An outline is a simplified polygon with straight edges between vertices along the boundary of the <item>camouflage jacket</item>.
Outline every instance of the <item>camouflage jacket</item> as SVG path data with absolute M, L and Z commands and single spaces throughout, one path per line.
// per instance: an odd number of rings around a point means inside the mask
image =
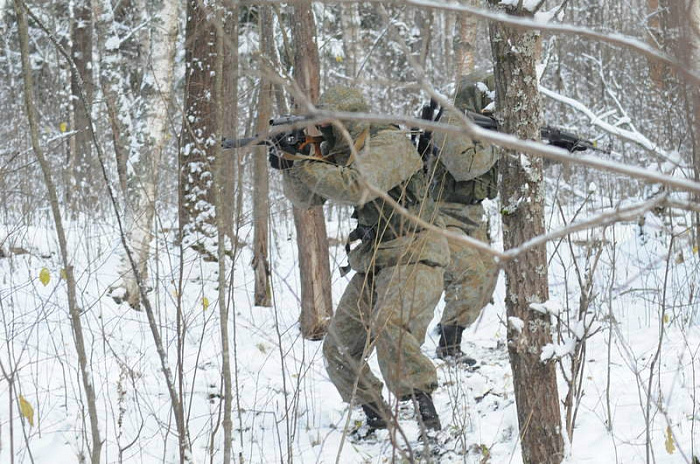
M 390 126 L 372 127 L 359 123 L 349 123 L 345 125 L 354 142 L 364 132 L 369 131 L 356 159 L 352 159 L 349 140 L 340 133 L 336 133 L 326 159 L 333 162 L 311 161 L 297 161 L 291 169 L 284 171 L 284 183 L 285 193 L 296 206 L 306 208 L 322 204 L 326 200 L 356 207 L 353 216 L 357 220 L 362 242 L 349 253 L 350 266 L 356 271 L 367 272 L 394 265 L 420 262 L 443 266 L 449 261 L 449 251 L 443 237 L 421 227 L 395 210 L 393 206 L 366 186 L 370 185 L 382 192 L 387 192 L 390 197 L 410 212 L 425 221 L 440 224 L 434 205 L 428 195 L 420 157 L 405 133 Z
M 433 142 L 438 152 L 438 156 L 430 161 L 427 170 L 431 179 L 431 195 L 436 201 L 469 205 L 475 204 L 486 198 L 496 197 L 497 167 L 497 154 L 492 146 L 487 146 L 464 135 L 450 134 L 435 132 Z M 494 99 L 489 89 L 494 87 L 492 75 L 476 72 L 464 77 L 459 83 L 454 104 L 458 110 L 480 112 L 488 107 Z M 447 111 L 442 121 L 452 125 L 462 125 L 460 115 L 453 111 Z

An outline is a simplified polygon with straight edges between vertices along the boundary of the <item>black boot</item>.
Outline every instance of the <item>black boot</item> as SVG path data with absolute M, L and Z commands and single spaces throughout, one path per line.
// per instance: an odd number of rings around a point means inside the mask
M 380 406 L 375 402 L 364 404 L 361 406 L 366 416 L 366 424 L 370 430 L 370 432 L 379 429 L 386 429 L 387 427 L 388 408 L 385 404 Z
M 416 390 L 412 396 L 420 415 L 420 425 L 427 430 L 437 431 L 441 430 L 441 425 L 438 414 L 435 408 L 431 395 L 428 393 Z
M 462 334 L 466 327 L 454 325 L 445 325 L 439 324 L 440 338 L 436 352 L 438 358 L 448 361 L 452 361 L 457 363 L 466 365 L 468 367 L 474 366 L 478 361 L 466 355 L 461 349 Z

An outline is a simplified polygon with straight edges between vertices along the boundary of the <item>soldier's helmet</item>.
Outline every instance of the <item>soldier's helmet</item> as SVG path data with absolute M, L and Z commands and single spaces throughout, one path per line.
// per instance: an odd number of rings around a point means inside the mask
M 325 110 L 349 112 L 365 112 L 369 110 L 369 106 L 366 102 L 362 94 L 358 89 L 345 86 L 334 86 L 325 91 L 321 96 L 319 100 L 318 107 Z
M 334 86 L 326 90 L 321 96 L 317 106 L 321 109 L 330 111 L 353 112 L 367 112 L 370 108 L 359 89 L 343 86 Z M 340 163 L 339 153 L 346 153 L 349 149 L 349 143 L 339 130 L 337 126 L 334 124 L 320 128 L 326 142 L 325 147 L 330 153 L 336 156 L 336 160 Z M 353 140 L 367 127 L 369 123 L 357 121 L 342 121 L 343 126 L 345 127 Z
M 493 91 L 495 88 L 493 74 L 481 71 L 477 71 L 461 77 L 457 85 L 454 104 L 459 110 L 466 111 L 481 112 L 489 107 L 493 100 Z

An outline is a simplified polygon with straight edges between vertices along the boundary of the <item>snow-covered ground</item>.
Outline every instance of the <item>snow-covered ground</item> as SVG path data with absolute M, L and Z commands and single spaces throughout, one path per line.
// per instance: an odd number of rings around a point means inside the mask
M 439 456 L 424 452 L 410 404 L 398 407 L 401 430 L 395 437 L 379 431 L 375 440 L 358 440 L 349 434 L 364 417 L 359 409 L 348 409 L 326 376 L 319 342 L 304 341 L 298 331 L 299 295 L 293 226 L 276 215 L 271 252 L 275 308 L 254 307 L 250 247 L 242 248 L 232 269 L 233 296 L 230 324 L 235 399 L 233 448 L 238 462 L 344 462 L 403 462 L 407 458 L 440 462 L 521 463 L 511 371 L 505 346 L 504 281 L 500 279 L 494 299 L 478 322 L 465 333 L 463 349 L 481 361 L 480 368 L 472 372 L 450 366 L 435 358 L 441 385 L 434 396 L 444 429 L 437 437 Z M 565 371 L 569 370 L 568 350 L 583 326 L 577 323 L 579 288 L 575 262 L 584 276 L 598 245 L 602 248 L 594 280 L 594 297 L 584 319 L 593 334 L 586 344 L 581 396 L 568 463 L 647 463 L 647 407 L 651 463 L 685 463 L 700 453 L 700 307 L 697 301 L 700 262 L 686 235 L 678 234 L 669 253 L 668 223 L 649 212 L 645 224 L 623 223 L 605 230 L 576 234 L 571 241 L 550 243 L 550 304 L 570 329 L 552 350 L 563 355 Z M 4 372 L 0 385 L 0 463 L 70 463 L 88 455 L 86 432 L 89 428 L 68 314 L 66 292 L 55 235 L 50 225 L 33 226 L 0 224 L 0 313 L 0 358 Z M 98 399 L 104 462 L 177 462 L 178 449 L 169 398 L 145 314 L 115 303 L 106 293 L 117 278 L 120 244 L 114 226 L 78 218 L 70 224 L 70 244 L 74 259 L 91 370 Z M 153 301 L 173 372 L 177 372 L 177 328 L 178 295 L 185 329 L 182 350 L 184 401 L 195 462 L 222 461 L 221 367 L 216 266 L 188 252 L 184 257 L 184 288 L 178 292 L 181 258 L 170 234 L 158 236 L 158 253 L 153 259 Z M 340 244 L 332 249 L 334 298 L 337 302 L 347 280 L 337 272 L 346 259 Z M 334 210 L 328 214 L 330 237 L 341 237 L 350 225 Z M 439 305 L 423 350 L 434 359 Z M 34 408 L 33 426 L 20 417 L 19 395 Z M 547 220 L 551 228 L 562 224 L 562 216 L 553 209 Z M 560 369 L 559 396 L 563 402 L 568 388 Z M 51 276 L 45 286 L 39 276 L 44 267 Z M 249 245 L 252 235 L 245 227 L 240 237 Z M 664 328 L 663 343 L 657 356 L 661 320 Z M 650 366 L 655 361 L 649 399 L 648 394 Z M 497 232 L 497 210 L 492 206 L 493 228 Z

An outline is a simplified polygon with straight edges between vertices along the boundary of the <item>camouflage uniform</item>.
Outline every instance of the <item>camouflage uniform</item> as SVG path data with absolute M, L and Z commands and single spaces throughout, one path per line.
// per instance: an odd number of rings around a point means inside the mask
M 399 398 L 408 398 L 416 391 L 430 393 L 438 386 L 435 366 L 420 350 L 427 328 L 442 291 L 443 268 L 449 263 L 449 250 L 445 237 L 417 226 L 364 186 L 363 181 L 380 189 L 414 214 L 433 223 L 438 213 L 429 197 L 422 170 L 422 161 L 406 134 L 392 126 L 371 127 L 365 123 L 349 122 L 344 125 L 354 144 L 362 146 L 356 159 L 351 158 L 350 144 L 337 128 L 324 131 L 328 145 L 325 151 L 332 164 L 319 161 L 295 161 L 293 166 L 283 172 L 285 192 L 295 205 L 305 207 L 321 204 L 326 199 L 355 207 L 353 215 L 359 226 L 351 235 L 363 241 L 348 253 L 350 267 L 356 272 L 342 296 L 325 338 L 323 349 L 328 374 L 345 402 L 350 402 L 354 395 L 360 405 L 381 402 L 382 383 L 369 369 L 365 360 L 375 346 L 382 376 L 391 392 Z M 343 111 L 367 111 L 367 106 L 358 90 L 339 87 L 328 91 L 321 97 L 321 106 Z
M 431 196 L 436 202 L 448 230 L 465 235 L 489 243 L 488 227 L 481 201 L 485 198 L 496 197 L 497 159 L 494 149 L 468 137 L 442 133 L 434 133 L 434 142 L 439 154 L 428 167 L 431 178 Z M 440 325 L 442 329 L 453 326 L 458 333 L 449 353 L 441 353 L 441 347 L 445 347 L 444 332 L 439 345 L 438 354 L 460 355 L 461 332 L 478 318 L 482 308 L 488 303 L 494 291 L 498 270 L 492 256 L 460 243 L 450 241 L 451 261 L 444 274 L 445 306 Z M 487 89 L 493 88 L 493 76 L 473 72 L 459 82 L 454 106 L 460 110 L 480 112 L 491 102 Z M 459 126 L 459 116 L 447 112 L 442 121 Z

